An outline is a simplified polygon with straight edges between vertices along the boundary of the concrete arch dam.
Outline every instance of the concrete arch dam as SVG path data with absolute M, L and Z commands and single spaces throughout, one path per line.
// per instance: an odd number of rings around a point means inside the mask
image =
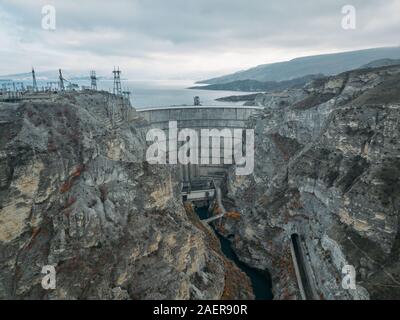
M 254 114 L 263 109 L 262 107 L 242 106 L 174 106 L 170 107 L 162 107 L 158 108 L 137 110 L 141 116 L 149 122 L 151 128 L 160 129 L 164 131 L 168 138 L 170 121 L 176 121 L 178 131 L 188 128 L 196 131 L 201 142 L 201 129 L 206 129 L 229 130 L 233 136 L 234 129 L 250 129 L 247 124 L 247 120 Z M 213 164 L 210 160 L 207 164 L 203 164 L 200 158 L 200 164 L 179 165 L 179 174 L 182 184 L 182 192 L 187 194 L 193 191 L 197 191 L 199 197 L 211 195 L 206 193 L 214 189 L 212 181 L 218 182 L 222 179 L 231 165 L 229 164 L 224 164 L 223 159 L 224 154 L 226 145 L 223 137 L 221 137 L 219 152 L 221 158 L 219 164 Z M 204 147 L 199 142 L 198 156 L 206 154 Z M 208 155 L 211 156 L 215 150 L 212 147 L 212 142 L 208 147 Z M 235 139 L 232 143 L 235 144 Z

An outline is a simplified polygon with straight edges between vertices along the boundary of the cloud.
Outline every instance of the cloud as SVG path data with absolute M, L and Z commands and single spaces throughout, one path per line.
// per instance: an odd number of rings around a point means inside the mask
M 304 55 L 382 46 L 399 45 L 400 19 L 396 16 L 400 9 L 400 0 L 369 0 L 351 0 L 357 11 L 357 30 L 346 31 L 341 28 L 341 9 L 349 0 L 305 0 L 301 1 L 289 0 L 272 1 L 262 0 L 107 0 L 0 0 L 0 34 L 2 45 L 0 51 L 0 74 L 24 71 L 34 65 L 38 68 L 51 69 L 59 67 L 80 70 L 95 68 L 101 72 L 107 72 L 115 65 L 120 65 L 129 77 L 158 78 L 201 78 L 239 70 L 259 64 L 280 61 Z M 47 32 L 41 28 L 41 7 L 48 4 L 54 5 L 57 13 L 57 30 Z

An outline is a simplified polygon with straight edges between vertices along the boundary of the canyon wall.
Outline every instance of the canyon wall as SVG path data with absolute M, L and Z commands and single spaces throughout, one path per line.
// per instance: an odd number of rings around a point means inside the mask
M 218 247 L 210 248 L 208 234 L 193 224 L 183 206 L 174 167 L 150 165 L 145 161 L 147 124 L 135 112 L 106 92 L 76 92 L 56 95 L 49 99 L 0 104 L 0 299 L 218 299 L 225 296 L 231 298 L 251 298 L 252 294 L 248 279 L 233 266 L 228 267 L 239 272 L 240 285 L 226 294 L 226 263 Z M 44 265 L 53 265 L 56 271 L 56 290 L 43 290 L 41 283 L 44 276 L 41 272 Z
M 261 115 L 252 119 L 250 125 L 255 127 L 255 168 L 253 176 L 237 177 L 232 169 L 226 184 L 226 204 L 241 213 L 241 220 L 225 219 L 221 229 L 224 234 L 233 236 L 233 246 L 240 259 L 248 264 L 261 270 L 270 270 L 276 299 L 296 299 L 300 298 L 290 251 L 291 235 L 298 234 L 304 244 L 306 259 L 311 267 L 311 281 L 315 290 L 314 299 L 383 299 L 400 297 L 400 252 L 399 223 L 400 193 L 400 66 L 353 71 L 311 82 L 302 89 L 296 89 L 270 94 L 260 94 L 255 98 L 256 105 L 266 106 Z M 348 291 L 342 287 L 342 269 L 345 264 L 354 266 L 357 276 L 357 289 Z

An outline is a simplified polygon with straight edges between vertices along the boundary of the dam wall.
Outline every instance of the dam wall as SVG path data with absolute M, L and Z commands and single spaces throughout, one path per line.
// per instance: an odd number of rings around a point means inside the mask
M 164 130 L 167 138 L 168 137 L 170 121 L 176 121 L 178 131 L 186 128 L 196 130 L 199 140 L 199 157 L 207 153 L 204 149 L 200 142 L 202 137 L 201 133 L 201 129 L 206 129 L 229 130 L 232 136 L 234 129 L 249 129 L 247 120 L 253 115 L 264 108 L 259 107 L 237 106 L 174 106 L 172 107 L 166 107 L 150 109 L 141 109 L 137 110 L 140 116 L 147 120 L 150 124 L 151 128 Z M 195 189 L 209 187 L 210 181 L 222 179 L 229 168 L 232 164 L 223 164 L 224 148 L 230 146 L 225 144 L 224 140 L 221 136 L 221 145 L 219 149 L 221 159 L 219 164 L 211 164 L 211 159 L 208 164 L 198 164 L 180 165 L 180 177 L 184 186 Z M 213 152 L 211 140 L 208 147 L 208 154 L 211 158 Z M 233 145 L 236 141 L 233 138 Z

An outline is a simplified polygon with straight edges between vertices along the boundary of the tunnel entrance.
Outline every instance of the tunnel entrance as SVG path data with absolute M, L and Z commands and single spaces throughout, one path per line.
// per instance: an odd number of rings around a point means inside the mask
M 304 300 L 313 300 L 314 298 L 311 281 L 308 270 L 307 269 L 307 265 L 306 256 L 302 246 L 302 242 L 301 237 L 297 234 L 291 234 L 291 245 L 292 257 L 295 269 L 298 284 L 301 295 Z

